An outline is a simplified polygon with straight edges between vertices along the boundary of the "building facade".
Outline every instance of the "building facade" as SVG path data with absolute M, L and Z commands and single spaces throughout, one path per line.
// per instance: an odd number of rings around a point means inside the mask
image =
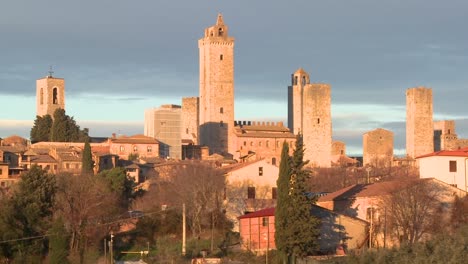
M 393 159 L 393 155 L 394 135 L 391 131 L 380 128 L 367 132 L 363 136 L 363 166 L 384 167 L 391 167 Z
M 228 35 L 228 27 L 224 23 L 222 15 L 219 14 L 215 25 L 205 29 L 204 37 L 198 41 L 199 53 L 199 101 L 199 126 L 200 144 L 208 146 L 210 150 L 210 153 L 231 154 L 235 151 L 233 134 L 234 114 L 234 38 Z
M 182 129 L 181 134 L 182 140 L 188 144 L 199 145 L 199 133 L 198 129 L 199 123 L 199 97 L 187 97 L 182 99 Z
M 406 90 L 406 152 L 408 156 L 412 158 L 434 152 L 434 136 L 433 113 L 433 96 L 431 88 L 421 87 L 411 88 Z
M 332 137 L 331 104 L 331 88 L 329 84 L 310 83 L 310 75 L 301 68 L 296 71 L 292 76 L 292 84 L 288 88 L 288 128 L 295 134 L 302 133 L 303 137 L 303 141 L 305 148 L 304 159 L 309 160 L 309 164 L 314 167 L 331 167 Z
M 43 116 L 48 114 L 53 117 L 53 115 L 56 109 L 65 109 L 65 83 L 64 79 L 54 77 L 50 74 L 44 78 L 36 80 L 36 116 Z
M 156 138 L 159 142 L 159 156 L 162 158 L 182 159 L 182 140 L 181 136 L 182 128 L 182 115 L 181 106 L 177 105 L 163 105 L 158 108 L 149 109 L 145 111 L 145 136 Z

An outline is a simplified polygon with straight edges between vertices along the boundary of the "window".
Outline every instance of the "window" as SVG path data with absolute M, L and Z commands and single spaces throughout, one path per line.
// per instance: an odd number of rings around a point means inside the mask
M 220 113 L 223 113 L 223 107 L 220 108 Z
M 276 165 L 276 159 L 274 156 L 272 159 L 272 165 Z
M 269 140 L 267 140 L 266 142 L 266 146 L 268 149 L 269 145 Z
M 306 80 L 305 76 L 302 76 L 302 85 L 304 86 L 306 84 Z
M 262 141 L 258 141 L 260 142 L 258 144 L 260 148 L 262 145 Z
M 68 169 L 70 168 L 70 164 L 68 163 L 65 164 L 67 170 Z
M 57 88 L 54 88 L 53 91 L 53 104 L 58 104 L 58 95 Z
M 221 28 L 218 29 L 218 34 L 219 36 L 223 36 L 223 29 Z
M 120 146 L 120 152 L 124 152 L 125 151 L 125 147 L 124 146 Z
M 43 88 L 41 88 L 40 91 L 40 105 L 44 104 L 43 103 Z
M 262 226 L 264 227 L 268 226 L 269 220 L 268 222 L 268 217 L 262 217 Z
M 108 159 L 106 158 L 103 159 L 103 164 L 106 165 L 108 164 Z
M 133 152 L 137 152 L 138 151 L 138 147 L 137 146 L 133 146 Z
M 246 146 L 247 144 L 245 140 L 243 143 L 243 146 Z
M 190 129 L 186 128 L 186 134 L 189 134 L 189 130 Z
M 4 174 L 3 173 L 2 169 L 0 169 L 0 175 Z
M 317 124 L 320 124 L 320 118 L 317 119 Z
M 277 199 L 277 187 L 272 187 L 272 199 Z
M 150 153 L 152 152 L 152 147 L 151 146 L 147 146 L 147 152 Z
M 223 121 L 220 121 L 220 127 L 223 127 L 224 126 Z
M 223 60 L 223 54 L 220 55 L 220 60 Z
M 247 192 L 247 198 L 250 199 L 255 199 L 255 187 L 248 187 Z
M 250 146 L 254 146 L 252 145 L 254 144 L 252 140 L 250 143 Z
M 294 76 L 294 85 L 297 85 L 298 83 L 298 76 Z
M 263 167 L 259 167 L 259 176 L 263 176 Z
M 457 172 L 457 161 L 452 160 L 450 161 L 449 162 L 449 172 Z

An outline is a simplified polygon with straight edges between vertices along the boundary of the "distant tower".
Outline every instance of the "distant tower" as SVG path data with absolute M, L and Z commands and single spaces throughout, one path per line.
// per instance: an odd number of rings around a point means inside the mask
M 292 75 L 292 85 L 288 87 L 288 128 L 295 134 L 302 132 L 305 147 L 304 160 L 310 160 L 309 164 L 314 167 L 331 167 L 332 137 L 331 104 L 331 88 L 329 84 L 310 83 L 309 75 L 301 68 Z
M 36 116 L 43 116 L 48 114 L 53 117 L 54 111 L 59 108 L 65 109 L 65 82 L 63 78 L 57 78 L 52 76 L 53 71 L 50 71 L 48 76 L 45 77 L 36 81 Z
M 454 150 L 458 149 L 458 137 L 455 130 L 455 120 L 444 120 L 442 121 L 434 121 L 434 151 L 447 150 Z
M 379 168 L 387 168 L 391 166 L 393 159 L 393 155 L 394 135 L 391 131 L 380 128 L 367 132 L 363 136 L 363 164 L 364 166 L 368 165 Z
M 215 25 L 205 29 L 204 37 L 200 39 L 198 43 L 199 47 L 200 87 L 199 131 L 200 141 L 200 145 L 207 145 L 210 149 L 210 153 L 227 153 L 234 154 L 235 150 L 234 133 L 234 38 L 228 35 L 228 27 L 224 24 L 222 15 L 219 14 Z
M 412 158 L 422 155 L 434 152 L 434 136 L 433 113 L 433 103 L 432 88 L 417 87 L 413 88 L 407 89 L 406 94 L 406 151 L 408 156 Z

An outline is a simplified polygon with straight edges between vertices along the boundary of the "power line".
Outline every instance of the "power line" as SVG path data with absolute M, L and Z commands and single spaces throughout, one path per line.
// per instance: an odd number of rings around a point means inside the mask
M 0 241 L 0 244 L 5 243 L 20 241 L 29 240 L 35 239 L 42 238 L 49 236 L 51 236 L 46 234 L 46 235 L 35 236 L 29 237 L 20 238 L 16 239 L 6 240 Z

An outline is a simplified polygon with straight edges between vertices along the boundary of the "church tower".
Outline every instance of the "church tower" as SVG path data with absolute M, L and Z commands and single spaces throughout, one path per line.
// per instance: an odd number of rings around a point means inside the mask
M 228 32 L 228 28 L 224 23 L 222 15 L 218 14 L 216 24 L 205 29 L 204 37 L 198 40 L 199 52 L 199 82 L 200 93 L 199 110 L 199 128 L 200 144 L 208 146 L 211 153 L 227 153 L 234 154 L 235 150 L 234 129 L 234 38 L 229 36 Z
M 63 78 L 57 78 L 52 76 L 52 71 L 44 78 L 36 80 L 36 116 L 43 116 L 48 114 L 53 117 L 54 111 L 59 108 L 65 109 L 65 82 Z
M 288 127 L 293 134 L 302 133 L 305 150 L 304 155 L 304 160 L 309 160 L 309 165 L 316 167 L 331 167 L 332 135 L 331 104 L 331 88 L 329 84 L 315 83 L 310 83 L 310 75 L 301 68 L 292 75 L 291 86 L 288 87 Z

